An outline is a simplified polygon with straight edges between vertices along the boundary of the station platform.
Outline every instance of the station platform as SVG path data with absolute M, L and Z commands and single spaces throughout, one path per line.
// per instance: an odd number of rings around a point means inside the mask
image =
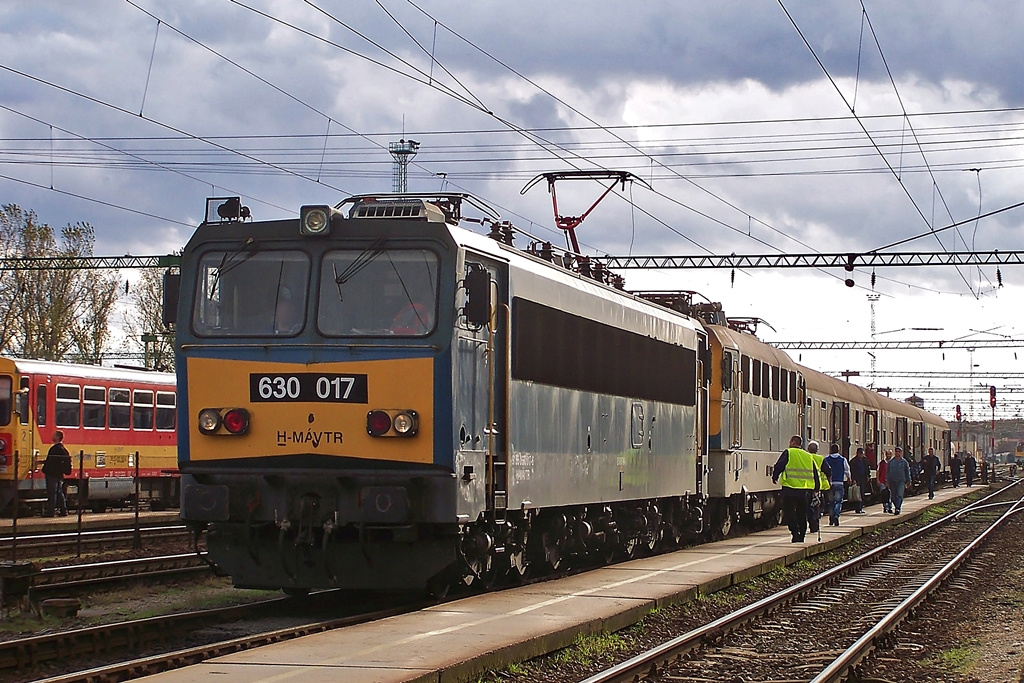
M 18 518 L 16 530 L 18 534 L 52 533 L 73 531 L 78 528 L 78 511 L 71 510 L 67 516 L 61 517 L 26 516 Z M 89 530 L 112 528 L 123 528 L 132 524 L 135 518 L 134 510 L 124 510 L 99 513 L 85 510 L 82 515 L 82 528 Z M 141 526 L 160 526 L 180 523 L 179 511 L 175 509 L 161 512 L 140 511 L 139 518 Z M 0 537 L 10 537 L 15 530 L 13 518 L 8 517 L 0 518 Z
M 939 489 L 932 501 L 922 494 L 905 500 L 901 516 L 883 513 L 880 505 L 871 506 L 863 516 L 844 511 L 840 527 L 821 526 L 821 540 L 809 533 L 805 543 L 794 543 L 786 526 L 590 571 L 579 575 L 455 600 L 409 614 L 260 647 L 144 678 L 152 683 L 177 683 L 216 680 L 220 683 L 300 680 L 304 683 L 455 683 L 476 680 L 485 670 L 502 668 L 570 645 L 578 635 L 611 632 L 635 623 L 656 607 L 687 602 L 700 593 L 710 593 L 829 550 L 874 529 L 888 527 L 921 515 L 928 508 L 987 487 Z

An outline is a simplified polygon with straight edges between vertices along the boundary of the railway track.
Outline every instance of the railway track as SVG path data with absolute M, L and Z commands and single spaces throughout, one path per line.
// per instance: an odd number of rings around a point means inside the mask
M 168 555 L 43 568 L 33 576 L 33 583 L 28 593 L 30 603 L 37 604 L 48 596 L 75 594 L 84 591 L 112 585 L 122 585 L 126 580 L 147 581 L 181 578 L 197 575 L 212 575 L 212 569 L 201 556 L 194 553 Z
M 91 552 L 130 549 L 140 543 L 148 547 L 164 545 L 170 543 L 188 543 L 191 536 L 184 524 L 171 524 L 170 525 L 148 526 L 141 527 L 137 535 L 134 528 L 105 529 L 74 531 L 23 533 L 17 537 L 16 541 L 9 535 L 0 536 L 0 556 L 11 559 L 16 548 L 18 560 L 29 560 L 76 552 L 80 547 L 82 551 Z
M 0 679 L 16 681 L 46 681 L 50 683 L 113 681 L 126 680 L 200 662 L 210 658 L 320 632 L 384 618 L 422 608 L 423 604 L 383 599 L 377 595 L 355 596 L 334 591 L 325 591 L 303 598 L 283 597 L 246 605 L 156 617 L 37 636 L 0 643 Z M 180 647 L 187 640 L 191 643 L 202 641 L 200 645 Z M 149 656 L 137 657 L 148 650 Z
M 582 683 L 616 683 L 647 681 L 768 680 L 827 682 L 846 680 L 875 648 L 888 646 L 896 628 L 970 561 L 989 535 L 1024 509 L 1024 497 L 1000 501 L 1015 486 L 992 494 L 908 534 L 787 589 L 724 616 L 586 679 Z

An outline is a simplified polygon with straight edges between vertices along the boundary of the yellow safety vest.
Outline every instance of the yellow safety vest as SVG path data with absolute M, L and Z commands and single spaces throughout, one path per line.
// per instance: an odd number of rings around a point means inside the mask
M 782 486 L 787 488 L 813 490 L 815 489 L 815 470 L 820 471 L 820 463 L 824 459 L 820 456 L 816 456 L 800 448 L 787 448 L 788 458 L 786 466 L 779 479 Z

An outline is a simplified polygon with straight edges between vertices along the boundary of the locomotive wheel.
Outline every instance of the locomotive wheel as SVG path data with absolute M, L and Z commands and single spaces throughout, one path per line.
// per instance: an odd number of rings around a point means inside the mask
M 553 570 L 557 570 L 561 567 L 563 560 L 562 551 L 560 545 L 560 540 L 553 532 L 545 531 L 542 535 L 543 556 L 546 563 Z
M 520 583 L 526 578 L 530 568 L 530 562 L 526 550 L 528 538 L 527 534 L 523 533 L 516 546 L 508 548 L 508 576 L 510 581 L 514 583 Z
M 727 511 L 719 523 L 716 536 L 723 539 L 729 535 L 733 528 L 732 514 Z
M 626 540 L 625 549 L 626 554 L 629 559 L 636 559 L 642 556 L 642 552 L 646 545 L 640 536 L 632 536 Z

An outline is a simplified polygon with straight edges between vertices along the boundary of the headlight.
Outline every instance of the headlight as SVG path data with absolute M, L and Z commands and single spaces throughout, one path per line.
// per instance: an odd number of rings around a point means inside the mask
M 330 233 L 331 223 L 332 217 L 338 212 L 332 207 L 328 205 L 311 205 L 307 206 L 302 206 L 300 210 L 300 234 L 307 236 L 322 236 Z
M 394 416 L 393 421 L 393 428 L 399 434 L 405 436 L 410 436 L 416 433 L 417 425 L 416 413 L 412 411 L 401 412 Z
M 211 434 L 217 431 L 221 424 L 221 417 L 219 411 L 212 409 L 204 409 L 200 411 L 198 418 L 198 426 L 201 432 L 207 434 Z

